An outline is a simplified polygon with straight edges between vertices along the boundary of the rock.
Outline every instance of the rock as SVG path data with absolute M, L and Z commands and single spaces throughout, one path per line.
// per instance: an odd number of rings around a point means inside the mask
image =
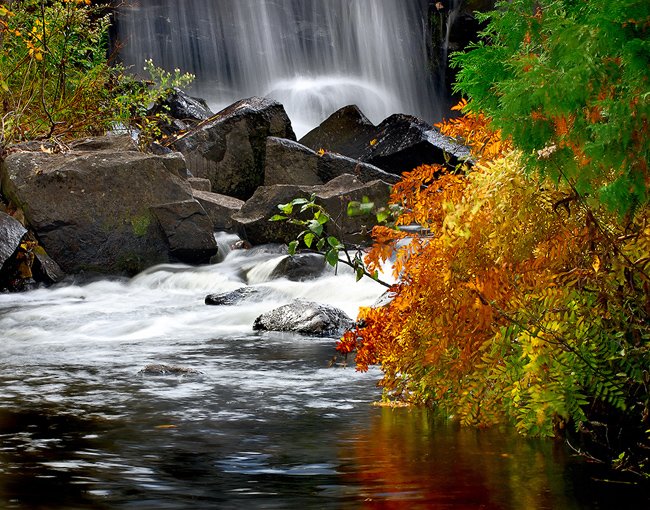
M 32 269 L 33 270 L 35 279 L 40 282 L 45 282 L 49 284 L 59 282 L 65 277 L 65 273 L 61 268 L 46 252 L 41 246 L 37 246 L 34 251 L 34 263 Z
M 323 150 L 337 153 L 357 159 L 361 155 L 368 144 L 375 136 L 376 127 L 369 121 L 356 105 L 348 105 L 335 112 L 318 126 L 301 138 L 299 142 L 315 151 Z
M 378 126 L 374 144 L 368 144 L 360 156 L 360 160 L 370 163 L 384 170 L 398 175 L 424 164 L 447 164 L 447 158 L 452 167 L 469 157 L 469 149 L 455 142 L 451 139 L 443 135 L 422 120 L 412 116 L 400 114 L 396 114 L 387 118 Z
M 111 136 L 72 145 L 75 149 L 65 153 L 15 151 L 10 153 L 1 164 L 0 175 L 3 194 L 24 211 L 26 220 L 49 255 L 68 273 L 87 271 L 109 274 L 133 274 L 153 265 L 174 260 L 175 256 L 170 253 L 167 237 L 151 210 L 152 206 L 193 200 L 191 188 L 185 179 L 186 165 L 182 155 L 176 153 L 160 156 L 124 149 L 133 145 L 129 137 Z M 186 221 L 193 222 L 196 217 L 189 217 Z
M 326 225 L 327 232 L 343 241 L 352 242 L 362 242 L 369 239 L 369 233 L 376 220 L 375 215 L 351 217 L 347 214 L 348 203 L 352 201 L 361 201 L 365 196 L 375 203 L 377 208 L 386 204 L 389 196 L 389 186 L 382 181 L 362 182 L 351 175 L 346 174 L 332 180 L 322 186 L 307 186 L 285 185 L 261 186 L 233 218 L 242 236 L 253 244 L 280 243 L 287 243 L 295 239 L 303 227 L 284 221 L 268 221 L 272 216 L 279 213 L 277 205 L 288 202 L 297 197 L 308 198 L 315 193 L 317 202 L 324 206 L 334 221 Z M 309 215 L 305 213 L 301 218 L 308 219 Z
M 3 212 L 0 212 L 0 270 L 1 270 L 6 261 L 12 257 L 20 245 L 22 239 L 27 232 L 27 230 L 21 223 L 11 216 Z
M 197 370 L 192 368 L 173 365 L 159 364 L 149 364 L 137 373 L 143 375 L 149 375 L 160 376 L 165 375 L 188 376 L 196 376 L 204 374 Z
M 316 128 L 302 138 L 300 143 L 314 150 L 323 149 L 327 152 L 337 153 L 372 165 L 392 174 L 399 175 L 423 164 L 448 164 L 453 166 L 469 158 L 469 150 L 448 137 L 443 135 L 430 125 L 422 120 L 412 116 L 403 114 L 396 114 L 389 117 L 376 127 L 354 106 L 348 106 L 336 112 Z
M 197 190 L 193 190 L 193 197 L 201 204 L 213 223 L 215 230 L 224 231 L 231 231 L 234 227 L 232 216 L 240 211 L 244 203 L 243 201 L 235 198 L 220 194 Z
M 247 286 L 232 291 L 218 294 L 211 294 L 205 297 L 205 305 L 232 306 L 244 303 L 258 303 L 273 298 L 285 297 L 281 293 L 268 287 Z
M 173 147 L 185 155 L 189 169 L 194 176 L 208 178 L 212 184 L 211 191 L 243 199 L 250 198 L 258 186 L 263 185 L 266 150 L 266 137 L 273 136 L 295 140 L 295 136 L 284 108 L 280 103 L 265 98 L 253 97 L 233 104 L 175 141 Z
M 209 179 L 193 177 L 189 177 L 187 180 L 193 190 L 209 192 L 211 191 L 211 183 Z
M 200 264 L 209 262 L 210 258 L 217 253 L 218 249 L 213 233 L 214 229 L 212 222 L 203 207 L 194 199 L 153 206 L 149 208 L 156 218 L 166 237 L 171 258 L 183 262 Z
M 190 96 L 178 88 L 175 87 L 165 98 L 157 102 L 150 110 L 148 115 L 154 115 L 158 113 L 166 113 L 174 119 L 182 121 L 183 123 L 192 125 L 198 122 L 206 120 L 215 114 L 210 109 L 206 101 L 203 99 Z
M 326 183 L 335 178 L 345 174 L 352 174 L 364 183 L 379 179 L 392 184 L 398 181 L 399 177 L 384 171 L 372 165 L 337 154 L 328 152 L 320 154 L 297 142 L 270 136 L 267 140 L 267 148 L 264 185 L 284 184 L 307 185 L 314 185 Z
M 400 181 L 400 177 L 394 174 L 389 173 L 373 165 L 335 153 L 326 152 L 319 158 L 318 174 L 324 183 L 345 174 L 351 174 L 362 182 L 367 183 L 372 181 L 379 180 L 389 184 L 394 184 Z
M 264 174 L 264 186 L 279 184 L 310 185 L 324 184 L 318 174 L 319 157 L 316 152 L 294 141 L 275 137 L 268 137 L 266 143 L 266 154 Z
M 291 281 L 303 281 L 316 278 L 321 276 L 326 266 L 324 255 L 313 253 L 299 253 L 294 255 L 288 255 L 281 260 L 271 273 L 270 278 L 272 279 L 285 278 Z
M 334 307 L 301 299 L 298 299 L 288 304 L 272 310 L 259 316 L 255 321 L 253 326 L 254 330 L 293 332 L 312 336 L 338 337 L 354 325 L 354 321 L 341 310 Z

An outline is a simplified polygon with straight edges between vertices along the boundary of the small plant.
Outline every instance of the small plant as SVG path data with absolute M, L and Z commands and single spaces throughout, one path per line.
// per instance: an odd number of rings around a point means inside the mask
M 336 237 L 327 234 L 327 225 L 334 222 L 325 208 L 316 202 L 316 197 L 313 193 L 309 198 L 295 198 L 291 202 L 277 206 L 281 213 L 271 217 L 269 221 L 285 221 L 305 228 L 298 235 L 296 240 L 290 242 L 288 246 L 290 255 L 295 255 L 301 243 L 308 249 L 322 254 L 329 265 L 335 268 L 341 263 L 350 266 L 355 272 L 357 281 L 366 276 L 389 288 L 391 285 L 379 279 L 379 271 L 369 272 L 363 260 L 363 252 L 360 246 L 353 246 L 347 245 Z M 349 215 L 371 214 L 375 205 L 365 196 L 361 202 L 349 202 L 347 210 Z M 311 217 L 301 219 L 298 215 L 305 216 L 305 213 L 311 213 Z M 385 212 L 381 211 L 383 217 Z

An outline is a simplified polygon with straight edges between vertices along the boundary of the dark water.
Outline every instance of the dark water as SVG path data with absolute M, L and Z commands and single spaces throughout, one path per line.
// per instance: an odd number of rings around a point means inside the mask
M 233 253 L 224 263 L 202 268 L 163 266 L 131 280 L 66 286 L 0 298 L 0 388 L 0 508 L 50 509 L 101 508 L 238 508 L 537 509 L 645 508 L 648 500 L 639 487 L 597 481 L 593 466 L 574 456 L 560 443 L 525 440 L 509 431 L 458 429 L 453 423 L 436 421 L 424 410 L 377 408 L 370 403 L 379 398 L 378 371 L 362 374 L 337 365 L 327 368 L 335 348 L 333 340 L 251 332 L 250 324 L 257 313 L 281 303 L 275 302 L 236 307 L 207 307 L 202 303 L 207 289 L 215 291 L 248 285 L 270 285 L 291 297 L 316 295 L 349 311 L 372 300 L 383 291 L 372 282 L 354 285 L 352 275 L 327 276 L 310 282 L 264 281 L 278 257 L 267 255 L 246 258 Z M 200 370 L 198 375 L 143 376 L 137 372 L 148 363 L 167 363 Z

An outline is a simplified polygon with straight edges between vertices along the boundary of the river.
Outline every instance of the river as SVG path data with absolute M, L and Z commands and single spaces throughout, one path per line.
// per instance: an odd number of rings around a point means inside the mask
M 429 411 L 372 406 L 380 398 L 378 369 L 361 374 L 340 361 L 330 366 L 335 340 L 251 331 L 256 315 L 296 297 L 316 298 L 355 314 L 359 306 L 371 304 L 384 289 L 373 281 L 354 282 L 354 276 L 344 271 L 301 282 L 268 278 L 281 257 L 275 250 L 231 251 L 221 263 L 200 267 L 161 265 L 129 280 L 69 281 L 51 288 L 0 296 L 0 352 L 0 507 L 22 509 L 132 508 L 145 509 L 188 508 L 345 509 L 370 508 L 393 509 L 549 509 L 636 508 L 647 497 L 633 487 L 594 480 L 593 468 L 563 445 L 548 441 L 526 440 L 507 430 L 477 430 L 460 428 L 451 421 L 435 420 Z M 217 307 L 204 305 L 205 294 L 232 290 L 247 285 L 265 285 L 283 293 L 283 298 L 247 305 Z M 198 374 L 156 376 L 139 373 L 147 364 L 175 365 L 196 370 Z M 231 238 L 220 238 L 223 247 Z

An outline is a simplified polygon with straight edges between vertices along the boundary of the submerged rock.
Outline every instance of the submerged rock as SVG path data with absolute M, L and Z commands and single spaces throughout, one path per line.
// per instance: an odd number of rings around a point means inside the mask
M 165 375 L 188 376 L 196 376 L 204 374 L 197 370 L 192 368 L 173 365 L 159 364 L 149 364 L 137 373 L 143 375 L 151 375 L 158 376 Z
M 338 308 L 301 299 L 297 299 L 289 304 L 279 307 L 261 315 L 256 319 L 253 326 L 253 330 L 289 332 L 297 333 L 311 336 L 338 337 L 354 325 L 354 321 L 344 312 Z

